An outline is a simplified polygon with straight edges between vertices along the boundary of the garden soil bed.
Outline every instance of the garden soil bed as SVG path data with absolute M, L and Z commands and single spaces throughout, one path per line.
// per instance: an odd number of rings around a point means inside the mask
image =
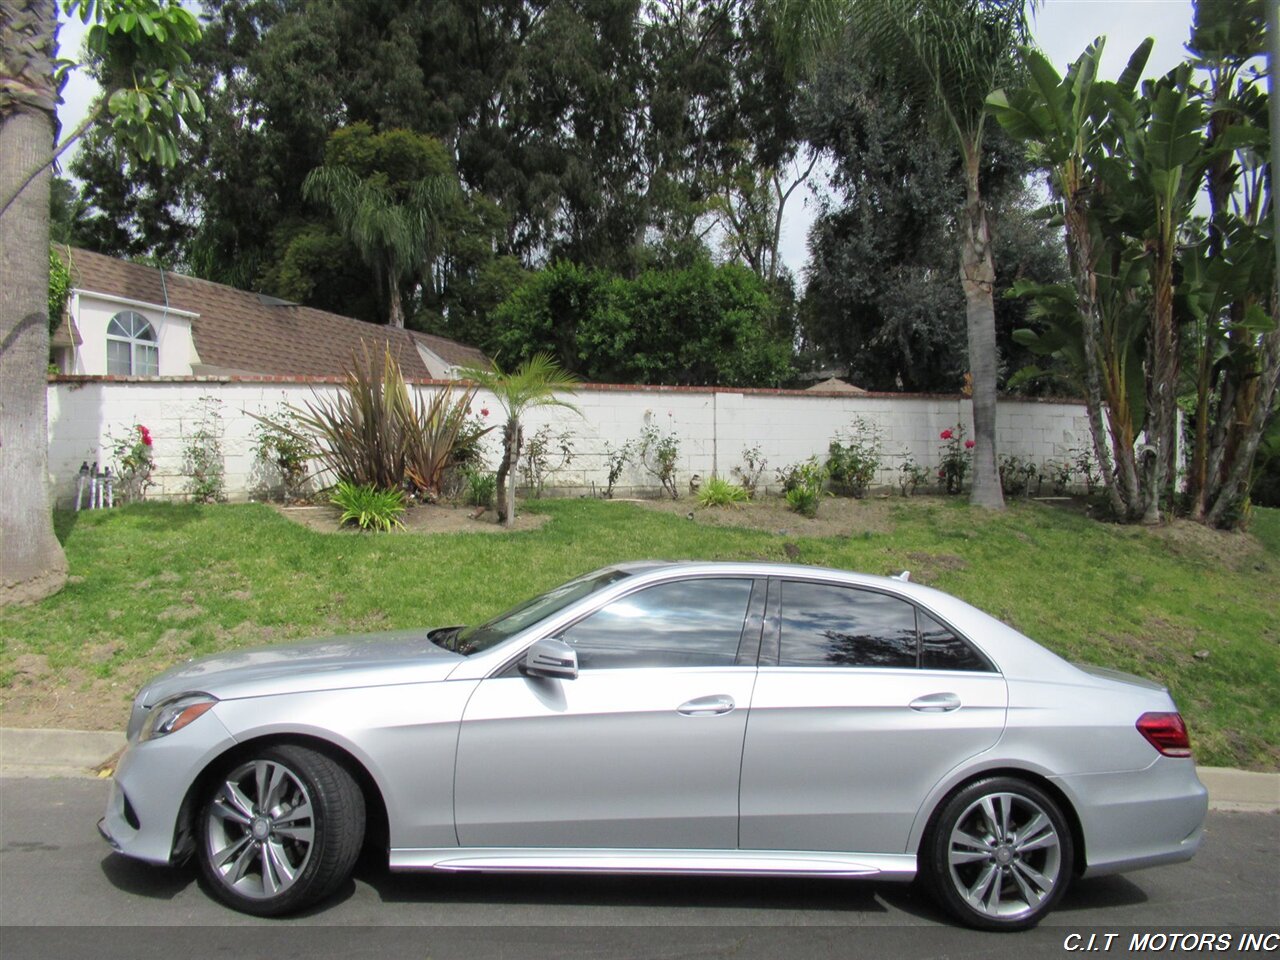
M 498 523 L 496 513 L 489 509 L 478 517 L 474 516 L 476 508 L 445 505 L 413 505 L 402 516 L 404 527 L 391 531 L 396 534 L 504 533 L 510 530 Z M 331 505 L 313 505 L 309 506 L 276 506 L 281 516 L 321 533 L 362 534 L 356 526 L 340 526 L 341 509 Z M 514 531 L 524 531 L 538 529 L 548 520 L 549 516 L 518 511 Z
M 807 518 L 789 509 L 783 497 L 767 496 L 741 505 L 729 507 L 699 507 L 693 498 L 630 501 L 650 509 L 687 517 L 696 523 L 709 526 L 746 528 L 780 535 L 806 538 L 860 535 L 865 532 L 886 533 L 892 529 L 893 498 L 872 496 L 864 499 L 834 497 L 823 500 L 815 518 Z

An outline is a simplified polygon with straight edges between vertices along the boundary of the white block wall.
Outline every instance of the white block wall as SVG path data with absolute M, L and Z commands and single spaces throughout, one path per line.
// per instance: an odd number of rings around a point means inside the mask
M 961 424 L 972 435 L 971 406 L 966 399 L 931 396 L 816 394 L 796 392 L 586 386 L 568 398 L 582 414 L 560 407 L 539 408 L 525 418 L 525 439 L 545 424 L 572 435 L 575 460 L 548 479 L 548 489 L 567 494 L 601 492 L 607 483 L 606 443 L 616 448 L 637 438 L 647 421 L 664 433 L 675 431 L 680 440 L 678 487 L 685 492 L 691 475 L 729 477 L 746 447 L 760 446 L 769 464 L 761 480 L 773 482 L 775 469 L 815 455 L 824 458 L 830 441 L 860 416 L 880 428 L 883 459 L 880 484 L 894 485 L 905 450 L 916 462 L 936 469 L 941 453 L 940 431 Z M 113 439 L 125 437 L 139 423 L 151 430 L 156 470 L 148 496 L 181 498 L 188 481 L 181 471 L 184 440 L 198 426 L 204 397 L 219 400 L 227 493 L 231 499 L 247 499 L 254 487 L 253 439 L 256 422 L 249 414 L 268 414 L 285 404 L 296 407 L 336 394 L 337 383 L 263 378 L 181 378 L 130 381 L 105 378 L 59 378 L 49 384 L 50 477 L 56 501 L 64 507 L 74 500 L 77 473 L 83 461 L 111 464 Z M 1088 420 L 1082 403 L 1010 401 L 999 404 L 997 424 L 999 452 L 1039 463 L 1067 458 L 1073 449 L 1089 444 Z M 658 493 L 658 480 L 635 464 L 620 479 L 614 495 Z M 482 392 L 471 406 L 476 413 L 487 407 L 492 422 L 501 422 L 501 408 Z M 500 442 L 496 431 L 485 438 L 489 463 L 496 467 Z M 436 384 L 416 387 L 424 392 L 443 388 Z

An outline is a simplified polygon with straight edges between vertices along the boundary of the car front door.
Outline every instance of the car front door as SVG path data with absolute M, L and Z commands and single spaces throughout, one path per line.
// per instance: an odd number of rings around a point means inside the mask
M 690 578 L 647 586 L 614 600 L 558 634 L 577 651 L 580 672 L 574 680 L 524 676 L 514 664 L 481 682 L 464 710 L 456 763 L 455 820 L 461 846 L 728 849 L 737 847 L 740 774 L 746 720 L 755 681 L 766 582 L 744 577 Z
M 773 582 L 760 670 L 749 720 L 743 761 L 741 844 L 744 849 L 831 850 L 871 853 L 902 853 L 923 798 L 955 765 L 995 744 L 1004 729 L 1008 691 L 1003 677 L 961 638 L 907 600 L 882 592 L 826 583 L 786 580 Z

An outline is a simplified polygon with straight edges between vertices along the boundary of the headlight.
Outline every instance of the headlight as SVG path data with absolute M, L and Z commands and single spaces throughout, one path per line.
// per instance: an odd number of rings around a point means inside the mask
M 154 707 L 144 723 L 139 740 L 144 741 L 155 739 L 177 731 L 196 720 L 218 702 L 214 697 L 201 693 L 194 693 L 180 696 L 161 703 Z

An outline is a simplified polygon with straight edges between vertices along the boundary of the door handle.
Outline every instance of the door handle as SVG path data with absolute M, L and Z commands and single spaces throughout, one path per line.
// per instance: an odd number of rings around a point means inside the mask
M 926 712 L 933 713 L 954 711 L 962 705 L 958 696 L 953 693 L 937 693 L 920 697 L 910 702 L 910 708 L 919 712 Z
M 731 712 L 736 706 L 734 699 L 727 695 L 715 695 L 693 699 L 676 708 L 681 715 L 693 717 L 722 715 Z

